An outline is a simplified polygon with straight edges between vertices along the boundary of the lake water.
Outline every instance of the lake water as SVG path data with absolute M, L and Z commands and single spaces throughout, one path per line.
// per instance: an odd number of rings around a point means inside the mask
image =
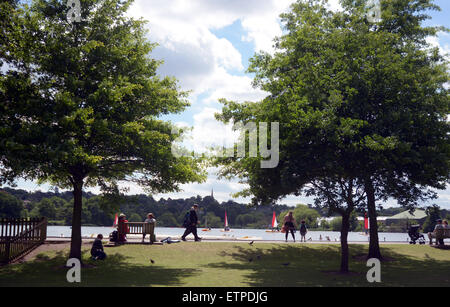
M 284 233 L 271 233 L 261 229 L 233 229 L 229 232 L 222 232 L 221 229 L 213 229 L 205 233 L 198 227 L 198 235 L 207 239 L 248 239 L 282 241 L 286 238 Z M 82 237 L 94 237 L 101 232 L 106 239 L 115 228 L 110 227 L 100 227 L 82 226 Z M 405 242 L 409 241 L 409 237 L 407 233 L 395 233 L 379 232 L 379 238 L 380 242 Z M 327 236 L 333 241 L 339 241 L 340 233 L 331 231 L 308 231 L 306 238 L 312 238 L 313 241 L 319 241 L 320 235 L 325 242 Z M 71 228 L 68 226 L 48 226 L 47 233 L 48 237 L 71 237 Z M 184 228 L 156 227 L 155 230 L 156 237 L 167 236 L 171 236 L 175 238 L 179 237 L 184 233 Z M 348 241 L 359 242 L 368 242 L 369 237 L 357 232 L 350 232 L 348 236 Z M 295 234 L 297 240 L 301 239 L 298 230 Z M 290 233 L 288 240 L 293 241 Z

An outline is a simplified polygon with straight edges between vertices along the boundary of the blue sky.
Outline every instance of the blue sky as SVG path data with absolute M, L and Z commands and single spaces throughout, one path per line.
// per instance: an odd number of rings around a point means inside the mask
M 191 91 L 189 98 L 191 105 L 183 114 L 167 116 L 168 119 L 180 125 L 193 126 L 191 146 L 201 150 L 212 140 L 218 143 L 223 143 L 233 137 L 232 129 L 217 122 L 213 115 L 222 108 L 217 99 L 222 98 L 238 101 L 250 100 L 255 101 L 264 97 L 265 93 L 251 86 L 252 76 L 246 73 L 250 57 L 257 51 L 262 50 L 273 52 L 272 45 L 273 38 L 283 33 L 278 15 L 287 10 L 293 0 L 136 0 L 130 11 L 132 17 L 143 17 L 150 22 L 148 26 L 150 30 L 149 39 L 159 44 L 152 56 L 165 61 L 159 70 L 159 74 L 174 76 L 179 80 L 182 89 Z M 206 196 L 214 189 L 215 197 L 222 202 L 231 199 L 230 193 L 238 192 L 242 187 L 235 181 L 218 181 L 212 169 L 207 182 L 202 184 L 191 184 L 182 186 L 184 192 L 156 195 L 156 198 L 163 197 L 181 198 L 199 195 Z M 450 26 L 448 15 L 450 11 L 450 0 L 435 0 L 443 11 L 429 13 L 433 17 L 425 24 Z M 439 38 L 430 38 L 428 42 L 439 47 L 443 52 L 450 52 L 450 34 L 440 33 Z M 433 202 L 450 209 L 450 189 L 439 192 L 440 198 Z M 39 186 L 32 182 L 18 181 L 18 187 L 30 190 L 48 190 L 48 185 Z M 298 203 L 312 203 L 312 199 L 304 197 L 288 197 L 280 203 L 291 205 Z M 139 193 L 143 191 L 137 186 L 124 184 L 130 188 L 130 193 Z M 329 0 L 331 8 L 338 8 L 337 0 Z M 246 201 L 244 198 L 236 201 Z M 389 205 L 396 204 L 389 201 Z

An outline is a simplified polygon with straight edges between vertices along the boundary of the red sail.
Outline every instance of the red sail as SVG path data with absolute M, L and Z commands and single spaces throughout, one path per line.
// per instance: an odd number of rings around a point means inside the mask
M 272 225 L 271 223 L 272 228 L 276 228 L 278 226 L 276 218 L 276 214 L 274 210 L 273 212 Z
M 118 215 L 116 212 L 114 221 L 113 226 L 113 227 L 117 226 L 118 222 Z

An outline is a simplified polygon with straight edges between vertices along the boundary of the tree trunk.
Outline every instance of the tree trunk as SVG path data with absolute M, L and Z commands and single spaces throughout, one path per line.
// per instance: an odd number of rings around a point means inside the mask
M 349 257 L 348 238 L 348 234 L 350 226 L 350 213 L 345 212 L 342 216 L 341 237 L 341 261 L 340 272 L 343 273 L 348 273 L 349 271 Z
M 382 258 L 379 246 L 378 229 L 376 209 L 375 198 L 375 192 L 372 181 L 368 180 L 365 184 L 365 191 L 367 196 L 367 200 L 369 220 L 369 234 L 370 236 L 369 251 L 367 259 L 373 258 L 382 259 Z
M 81 232 L 81 225 L 82 203 L 82 197 L 83 179 L 79 180 L 76 180 L 73 185 L 74 204 L 72 222 L 71 246 L 70 250 L 70 254 L 69 258 L 77 258 L 81 261 L 81 247 L 82 243 Z

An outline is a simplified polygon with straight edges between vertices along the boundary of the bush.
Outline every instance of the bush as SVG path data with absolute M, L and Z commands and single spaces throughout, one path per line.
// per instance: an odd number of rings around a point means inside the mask
M 436 205 L 432 205 L 434 206 L 427 207 L 426 210 L 427 217 L 424 222 L 423 227 L 423 232 L 431 232 L 433 231 L 436 224 L 436 220 L 440 218 L 440 207 Z
M 339 231 L 340 233 L 342 226 L 342 217 L 335 217 L 334 219 L 330 221 L 330 227 L 332 231 Z
M 318 226 L 318 218 L 320 217 L 317 211 L 308 207 L 307 205 L 302 204 L 298 204 L 295 209 L 281 212 L 279 216 L 278 215 L 278 220 L 279 224 L 283 224 L 284 218 L 287 215 L 289 211 L 293 211 L 293 215 L 296 222 L 299 227 L 301 221 L 305 219 L 306 225 L 309 228 L 317 228 Z
M 131 215 L 129 219 L 129 222 L 143 222 L 144 220 L 139 214 L 135 213 L 131 214 Z
M 17 218 L 21 217 L 22 210 L 24 209 L 23 202 L 8 193 L 4 192 L 0 192 L 0 218 Z

